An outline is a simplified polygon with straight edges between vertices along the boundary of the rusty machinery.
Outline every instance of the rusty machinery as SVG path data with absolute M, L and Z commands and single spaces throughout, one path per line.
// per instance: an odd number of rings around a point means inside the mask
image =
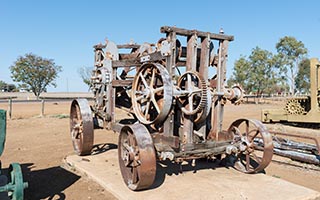
M 7 200 L 7 199 L 18 200 L 23 200 L 24 198 L 24 189 L 28 187 L 28 183 L 24 182 L 23 181 L 23 177 L 21 167 L 18 163 L 11 163 L 9 169 L 9 177 L 5 176 L 1 171 L 1 160 L 0 163 L 0 199 Z M 0 156 L 2 155 L 4 148 L 5 144 L 6 132 L 6 111 L 4 110 L 0 110 Z
M 124 181 L 131 190 L 138 190 L 150 187 L 155 179 L 157 160 L 168 160 L 179 163 L 186 160 L 192 160 L 200 158 L 214 158 L 224 154 L 231 158 L 236 169 L 246 173 L 254 173 L 262 170 L 270 163 L 273 153 L 272 137 L 260 121 L 251 119 L 239 119 L 233 122 L 226 131 L 222 129 L 224 105 L 229 101 L 234 104 L 238 104 L 242 97 L 242 90 L 238 85 L 230 88 L 225 86 L 226 72 L 226 64 L 228 56 L 228 44 L 235 38 L 222 32 L 218 34 L 165 26 L 159 30 L 167 36 L 161 39 L 155 44 L 145 43 L 140 45 L 134 44 L 117 45 L 110 41 L 106 40 L 105 44 L 94 45 L 95 59 L 95 66 L 92 77 L 92 90 L 94 94 L 94 104 L 90 107 L 86 99 L 77 99 L 72 102 L 70 114 L 70 130 L 75 152 L 80 155 L 90 154 L 93 146 L 93 134 L 94 126 L 99 126 L 119 132 L 118 149 L 119 164 Z M 116 117 L 116 107 L 125 110 L 131 117 L 119 121 Z M 210 65 L 217 73 L 209 80 L 208 73 Z M 263 142 L 258 146 L 263 151 L 255 152 L 257 139 Z M 182 39 L 186 39 L 186 46 L 182 46 Z
M 284 109 L 266 109 L 262 110 L 262 122 L 288 122 L 292 123 L 308 125 L 316 127 L 319 127 L 320 123 L 320 101 L 319 97 L 320 89 L 320 64 L 317 58 L 311 58 L 310 61 L 310 89 L 311 93 L 310 96 L 305 96 L 288 98 L 285 105 Z
M 320 128 L 320 63 L 317 58 L 312 58 L 310 61 L 310 90 L 311 92 L 309 96 L 305 96 L 288 98 L 283 109 L 263 109 L 261 113 L 261 120 L 266 123 L 273 123 L 278 122 L 291 125 L 297 125 L 301 127 L 307 127 Z M 319 142 L 316 137 L 305 136 L 304 134 L 297 135 L 286 132 L 270 131 L 273 136 L 274 144 L 275 148 L 273 153 L 308 163 L 320 165 L 320 147 Z M 283 137 L 299 138 L 304 140 L 313 141 L 314 145 L 293 141 Z

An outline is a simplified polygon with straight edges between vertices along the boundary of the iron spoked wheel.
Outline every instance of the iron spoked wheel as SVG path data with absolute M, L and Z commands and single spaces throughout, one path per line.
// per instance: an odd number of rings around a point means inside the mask
M 87 100 L 85 99 L 77 99 L 72 102 L 71 106 L 70 115 L 70 132 L 74 149 L 77 154 L 81 156 L 90 154 L 93 146 L 94 134 L 94 130 L 92 113 L 89 105 Z
M 132 103 L 134 112 L 136 116 L 142 124 L 147 124 L 158 123 L 164 120 L 168 114 L 171 108 L 172 102 L 172 95 L 173 91 L 171 83 L 171 78 L 165 67 L 158 63 L 147 63 L 142 65 L 136 75 L 133 81 L 132 94 Z
M 237 158 L 234 164 L 235 169 L 245 173 L 255 173 L 261 171 L 267 167 L 272 160 L 273 152 L 273 144 L 272 137 L 265 127 L 260 121 L 251 119 L 239 119 L 232 123 L 229 129 L 229 133 L 232 133 L 234 136 L 234 143 L 239 145 L 239 153 L 237 154 Z M 254 142 L 262 139 L 263 146 L 259 146 Z M 263 150 L 257 155 L 256 149 Z
M 148 131 L 144 125 L 140 124 L 136 124 L 128 126 L 124 126 L 121 131 L 119 137 L 118 152 L 118 156 L 121 173 L 124 181 L 128 187 L 132 190 L 140 190 L 148 188 L 153 184 L 155 178 L 156 172 L 156 159 L 153 141 Z
M 23 182 L 23 177 L 21 168 L 19 164 L 17 163 L 11 163 L 9 168 L 10 174 L 10 185 L 14 187 L 8 191 L 8 197 L 9 195 L 10 199 L 17 200 L 23 200 L 24 198 L 24 189 L 28 187 L 28 184 Z

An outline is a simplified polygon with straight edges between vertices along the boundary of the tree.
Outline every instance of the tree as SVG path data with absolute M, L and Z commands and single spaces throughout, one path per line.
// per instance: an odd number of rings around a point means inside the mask
M 7 91 L 10 92 L 16 92 L 17 90 L 16 86 L 13 84 L 7 84 Z
M 287 75 L 290 87 L 290 93 L 294 95 L 295 89 L 295 82 L 298 72 L 298 66 L 301 61 L 306 55 L 307 54 L 307 50 L 304 45 L 301 41 L 297 41 L 296 38 L 288 36 L 284 36 L 286 37 L 280 38 L 280 39 L 276 46 L 277 51 L 281 60 L 282 65 L 286 70 L 286 75 Z
M 78 74 L 79 72 L 81 79 L 82 77 L 83 82 L 90 87 L 91 85 L 92 68 L 93 67 L 82 67 L 78 69 Z
M 248 93 L 253 92 L 259 95 L 265 92 L 269 94 L 278 88 L 283 84 L 283 78 L 281 75 L 281 69 L 279 66 L 279 60 L 277 56 L 275 56 L 270 52 L 257 47 L 252 50 L 251 55 L 247 59 L 242 55 L 239 60 L 236 60 L 233 74 L 232 78 L 230 82 L 239 83 L 244 89 Z
M 29 88 L 35 95 L 38 99 L 42 92 L 46 91 L 46 88 L 51 85 L 56 87 L 55 79 L 58 77 L 58 73 L 61 72 L 61 66 L 56 65 L 53 59 L 46 59 L 31 53 L 29 53 L 22 56 L 18 57 L 17 61 L 10 68 L 11 72 L 13 81 L 22 83 L 26 84 Z
M 13 84 L 9 84 L 5 82 L 0 80 L 0 93 L 1 91 L 8 92 L 13 92 L 17 91 L 17 89 L 15 85 Z
M 252 86 L 249 82 L 248 77 L 248 72 L 250 69 L 250 64 L 248 60 L 247 60 L 245 56 L 241 56 L 238 60 L 235 61 L 233 74 L 232 74 L 231 78 L 227 82 L 230 86 L 234 84 L 240 84 L 243 88 L 247 92 L 252 90 Z
M 297 76 L 295 80 L 295 86 L 298 91 L 303 92 L 308 92 L 310 88 L 310 60 L 308 59 L 304 59 L 299 63 Z
M 19 84 L 18 87 L 20 91 L 23 91 L 30 92 L 29 86 L 27 84 L 23 83 L 24 84 Z
M 7 83 L 1 80 L 0 81 L 0 91 L 5 91 L 6 87 L 7 87 Z

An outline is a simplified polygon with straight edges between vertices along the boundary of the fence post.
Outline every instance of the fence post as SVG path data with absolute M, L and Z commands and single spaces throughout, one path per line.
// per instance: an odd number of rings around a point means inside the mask
M 42 104 L 41 109 L 41 117 L 44 117 L 44 109 L 45 101 L 43 98 L 41 101 L 41 106 Z
M 0 157 L 2 154 L 4 149 L 6 136 L 6 111 L 0 109 Z M 1 171 L 1 167 L 0 165 L 0 169 Z
M 9 114 L 9 119 L 13 118 L 12 117 L 12 97 L 9 97 L 8 104 L 9 102 L 9 107 L 8 111 L 9 109 L 8 116 Z

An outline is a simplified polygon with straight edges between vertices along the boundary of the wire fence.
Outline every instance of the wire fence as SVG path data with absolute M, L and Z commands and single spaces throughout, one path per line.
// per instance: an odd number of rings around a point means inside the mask
M 21 112 L 18 107 L 17 105 L 20 104 L 29 104 L 27 105 L 34 104 L 39 104 L 40 108 L 38 112 L 41 117 L 44 117 L 46 113 L 45 114 L 46 108 L 46 104 L 52 102 L 50 103 L 61 102 L 70 102 L 74 99 L 81 98 L 85 98 L 89 100 L 93 100 L 93 97 L 89 95 L 71 96 L 72 95 L 66 96 L 56 96 L 58 95 L 51 96 L 45 95 L 47 96 L 43 96 L 38 99 L 25 99 L 17 98 L 17 96 L 0 96 L 0 103 L 3 104 L 7 104 L 7 115 L 9 119 L 12 119 L 13 111 L 17 112 Z M 1 106 L 0 108 L 4 108 L 5 110 L 5 106 Z M 17 110 L 13 110 L 16 108 L 17 106 Z

